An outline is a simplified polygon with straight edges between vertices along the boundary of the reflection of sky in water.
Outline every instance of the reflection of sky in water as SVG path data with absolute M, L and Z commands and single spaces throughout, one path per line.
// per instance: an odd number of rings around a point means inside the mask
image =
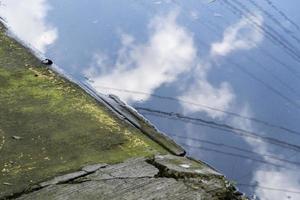
M 176 0 L 154 1 L 139 1 L 135 0 L 119 1 L 91 1 L 87 3 L 83 1 L 35 0 L 22 1 L 14 0 L 2 0 L 0 14 L 8 23 L 10 28 L 18 37 L 49 57 L 68 73 L 79 79 L 85 79 L 100 92 L 116 94 L 135 107 L 152 108 L 139 111 L 144 114 L 161 130 L 170 135 L 178 142 L 184 145 L 190 154 L 199 159 L 206 161 L 240 184 L 240 189 L 250 194 L 254 193 L 262 199 L 299 199 L 300 195 L 296 193 L 272 190 L 273 188 L 295 191 L 300 189 L 300 175 L 298 171 L 299 163 L 300 137 L 290 130 L 300 130 L 299 124 L 300 96 L 299 84 L 300 72 L 298 68 L 300 60 L 300 16 L 297 12 L 299 2 L 288 3 L 284 1 L 252 0 L 245 2 L 240 0 L 204 1 L 189 0 L 182 3 Z M 281 127 L 289 127 L 290 131 Z M 191 117 L 185 119 L 182 115 Z

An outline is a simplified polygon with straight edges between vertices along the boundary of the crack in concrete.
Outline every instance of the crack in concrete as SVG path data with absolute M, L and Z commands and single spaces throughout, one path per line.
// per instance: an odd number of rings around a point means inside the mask
M 95 165 L 91 165 L 83 167 L 80 171 L 78 171 L 68 174 L 56 177 L 48 181 L 40 183 L 36 185 L 32 186 L 24 191 L 16 193 L 13 194 L 2 198 L 0 198 L 0 200 L 9 200 L 16 199 L 22 196 L 23 195 L 32 193 L 53 185 L 61 185 L 76 184 L 80 184 L 86 182 L 94 181 L 96 182 L 114 180 L 127 180 L 131 179 L 134 180 L 149 178 L 159 178 L 158 174 L 160 173 L 160 169 L 153 165 L 153 166 L 159 170 L 159 171 L 156 175 L 152 176 L 132 177 L 118 177 L 113 175 L 112 173 L 106 172 L 104 173 L 114 178 L 104 178 L 100 180 L 84 179 L 80 179 L 96 173 L 98 170 L 103 169 L 108 167 L 110 165 L 104 164 L 97 164 Z M 155 158 L 147 159 L 145 157 L 145 162 L 152 165 L 149 161 L 150 160 L 154 159 Z M 91 170 L 92 167 L 98 165 L 100 166 L 98 168 L 94 168 L 94 170 Z M 78 176 L 75 175 L 78 174 Z M 65 178 L 62 177 L 67 177 Z M 167 178 L 169 177 L 164 177 Z
M 214 196 L 218 195 L 220 197 L 227 199 L 235 199 L 237 200 L 242 199 L 243 194 L 239 193 L 231 184 L 230 187 L 222 185 L 227 183 L 223 176 L 204 176 L 197 174 L 191 177 L 191 172 L 184 171 L 184 168 L 182 171 L 178 171 L 177 170 L 164 164 L 155 159 L 160 159 L 160 157 L 155 157 L 151 158 L 144 158 L 139 161 L 135 162 L 131 162 L 125 161 L 125 162 L 113 165 L 100 164 L 92 165 L 84 167 L 79 171 L 57 177 L 48 181 L 41 183 L 22 192 L 11 195 L 13 196 L 5 197 L 1 200 L 8 200 L 20 198 L 24 195 L 32 193 L 51 186 L 57 185 L 70 185 L 81 184 L 85 182 L 107 182 L 115 180 L 123 180 L 125 184 L 130 183 L 130 180 L 152 179 L 154 180 L 164 178 L 167 180 L 171 180 L 172 179 L 183 184 L 188 188 L 203 194 L 203 195 Z M 156 174 L 143 176 L 139 176 L 139 174 L 137 171 L 136 177 L 130 176 L 130 171 L 128 176 L 126 176 L 127 171 L 121 168 L 128 167 L 128 168 L 132 167 L 131 165 L 143 166 L 145 163 L 149 164 L 159 171 Z M 119 176 L 114 174 L 119 171 L 123 172 Z M 165 159 L 169 159 L 171 158 L 166 156 Z M 144 187 L 143 184 L 137 187 Z M 117 170 L 115 171 L 108 171 L 110 170 Z M 139 169 L 141 170 L 145 168 Z M 95 175 L 93 178 L 93 174 Z M 171 163 L 177 165 L 177 164 Z
M 96 166 L 94 165 L 89 165 L 82 168 L 82 170 L 78 171 L 68 174 L 56 177 L 48 181 L 40 183 L 36 185 L 34 185 L 23 191 L 19 192 L 13 194 L 8 196 L 4 196 L 3 198 L 0 198 L 0 200 L 10 200 L 18 198 L 22 196 L 22 195 L 29 194 L 35 192 L 52 185 L 72 184 L 72 180 L 73 181 L 80 178 L 85 177 L 94 173 L 101 168 L 104 168 L 109 165 L 105 164 L 95 164 L 103 166 L 104 167 L 94 168 L 94 170 L 90 170 L 90 167 Z M 63 178 L 61 177 L 70 177 L 68 178 Z M 78 176 L 75 176 L 75 173 L 76 174 L 78 174 Z M 73 174 L 74 176 L 73 176 L 69 176 Z

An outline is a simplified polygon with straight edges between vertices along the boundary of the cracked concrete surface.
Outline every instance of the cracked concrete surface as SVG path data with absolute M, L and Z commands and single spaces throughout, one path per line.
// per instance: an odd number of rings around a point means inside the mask
M 220 174 L 204 163 L 194 161 L 184 157 L 180 157 L 172 155 L 164 155 L 162 156 L 156 156 L 150 159 L 144 158 L 130 159 L 122 163 L 111 165 L 102 164 L 84 167 L 81 171 L 72 173 L 55 178 L 39 185 L 40 188 L 14 198 L 20 200 L 33 200 L 37 199 L 50 200 L 76 200 L 82 199 L 86 200 L 103 199 L 119 199 L 129 200 L 142 199 L 186 199 L 206 200 L 223 199 L 247 199 L 237 193 L 232 185 Z M 203 174 L 196 170 L 202 170 Z M 83 169 L 90 169 L 85 171 Z

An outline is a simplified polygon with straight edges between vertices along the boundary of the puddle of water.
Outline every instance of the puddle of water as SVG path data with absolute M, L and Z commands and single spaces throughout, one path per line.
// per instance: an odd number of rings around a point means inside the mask
M 296 3 L 251 0 L 246 3 L 238 0 L 230 1 L 202 1 L 190 0 L 183 3 L 177 0 L 147 1 L 128 0 L 124 1 L 91 1 L 87 3 L 82 1 L 36 0 L 21 3 L 16 0 L 1 0 L 0 15 L 7 23 L 11 32 L 31 47 L 50 58 L 67 73 L 79 81 L 87 82 L 101 93 L 113 93 L 137 109 L 160 129 L 185 147 L 190 155 L 210 163 L 231 179 L 237 181 L 239 188 L 250 195 L 254 194 L 261 199 L 298 199 L 300 194 L 289 192 L 300 188 L 298 168 L 300 163 L 299 151 L 300 133 L 299 121 L 300 99 L 300 91 L 299 86 L 300 72 L 298 68 L 300 60 L 300 15 L 297 11 Z M 290 191 L 280 191 L 275 189 L 285 189 Z

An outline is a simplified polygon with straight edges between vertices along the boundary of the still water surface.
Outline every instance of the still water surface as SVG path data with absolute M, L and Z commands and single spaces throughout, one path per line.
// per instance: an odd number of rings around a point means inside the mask
M 236 183 L 240 190 L 261 199 L 300 199 L 300 119 L 300 15 L 299 11 L 300 1 L 294 0 L 189 0 L 185 1 L 173 0 L 122 0 L 63 1 L 59 0 L 1 0 L 0 15 L 5 21 L 13 34 L 37 51 L 50 58 L 66 73 L 78 80 L 87 82 L 99 92 L 107 94 L 115 94 L 135 108 L 158 127 L 162 131 L 184 146 L 189 155 L 207 162 L 219 170 Z

